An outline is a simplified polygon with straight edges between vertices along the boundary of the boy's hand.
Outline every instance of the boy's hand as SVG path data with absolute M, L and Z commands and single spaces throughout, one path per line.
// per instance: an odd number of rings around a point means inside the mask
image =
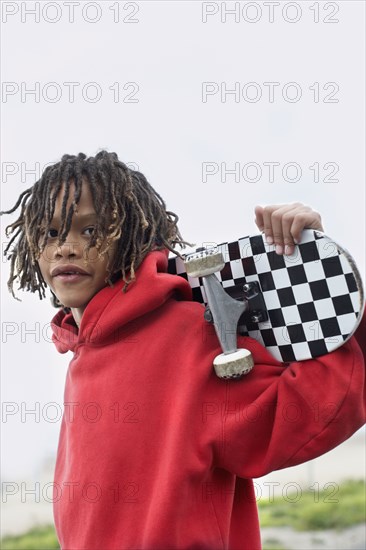
M 256 217 L 255 222 L 259 229 L 265 233 L 267 244 L 275 244 L 277 254 L 282 254 L 291 255 L 294 251 L 294 244 L 300 241 L 302 229 L 309 228 L 324 231 L 319 213 L 306 206 L 301 203 L 295 203 L 291 204 L 281 205 L 255 206 L 255 213 Z

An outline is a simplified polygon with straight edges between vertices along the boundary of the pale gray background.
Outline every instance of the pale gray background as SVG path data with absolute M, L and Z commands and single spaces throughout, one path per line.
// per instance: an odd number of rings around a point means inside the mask
M 313 2 L 299 1 L 283 15 L 284 2 L 275 8 L 273 23 L 269 21 L 269 7 L 259 1 L 246 13 L 249 20 L 263 12 L 256 24 L 245 21 L 242 10 L 248 2 L 240 2 L 241 12 L 238 23 L 232 14 L 222 23 L 221 2 L 210 2 L 210 9 L 219 11 L 202 22 L 202 2 L 149 2 L 120 2 L 120 23 L 113 23 L 112 2 L 99 2 L 100 20 L 95 23 L 86 22 L 82 15 L 83 1 L 75 8 L 75 22 L 69 22 L 69 12 L 63 2 L 57 2 L 60 21 L 51 24 L 44 19 L 56 19 L 56 7 L 50 5 L 43 16 L 41 7 L 39 23 L 21 9 L 21 4 L 34 9 L 35 2 L 2 2 L 2 81 L 31 89 L 38 82 L 42 91 L 49 82 L 57 82 L 63 93 L 57 102 L 46 101 L 42 94 L 38 103 L 31 94 L 22 99 L 20 92 L 2 98 L 2 164 L 1 209 L 11 208 L 20 192 L 34 183 L 41 175 L 23 174 L 37 165 L 56 162 L 64 153 L 93 155 L 102 148 L 117 152 L 122 161 L 136 165 L 165 199 L 168 207 L 179 214 L 181 230 L 186 239 L 197 243 L 230 240 L 255 231 L 253 208 L 257 204 L 302 201 L 322 213 L 326 232 L 350 250 L 364 274 L 365 250 L 364 18 L 365 6 L 362 1 L 319 2 L 319 23 L 314 22 Z M 2 423 L 2 480 L 37 480 L 48 458 L 55 454 L 60 423 L 51 421 L 57 410 L 48 405 L 54 402 L 62 406 L 64 378 L 71 354 L 59 355 L 50 340 L 49 320 L 56 312 L 47 300 L 40 301 L 36 295 L 17 292 L 22 302 L 15 301 L 6 289 L 9 267 L 2 259 L 2 402 L 14 402 L 20 411 Z M 235 164 L 257 163 L 263 168 L 262 178 L 254 184 L 229 176 L 224 183 L 219 174 L 202 181 L 203 162 Z M 219 93 L 202 102 L 202 82 L 226 83 L 227 88 L 255 81 L 263 90 L 259 102 L 235 101 L 231 94 L 222 102 Z M 110 86 L 119 81 L 123 99 L 133 88 L 122 89 L 126 83 L 135 82 L 137 103 L 114 102 Z M 303 177 L 296 183 L 284 182 L 280 170 L 288 161 L 300 164 Z M 96 81 L 103 95 L 97 103 L 89 102 L 82 98 L 81 87 Z M 288 82 L 296 82 L 303 92 L 296 104 L 283 99 L 281 91 Z M 327 163 L 338 164 L 337 182 L 323 181 L 330 170 L 321 169 Z M 269 182 L 264 162 L 281 162 L 273 183 Z M 329 82 L 337 82 L 336 104 L 323 101 L 332 88 L 322 89 Z M 20 409 L 33 409 L 38 402 L 41 413 L 37 421 L 33 414 L 22 421 Z M 70 103 L 65 82 L 78 82 L 74 103 Z M 279 82 L 273 102 L 269 102 L 267 82 Z M 308 88 L 318 81 L 321 101 L 314 103 L 314 93 Z M 3 229 L 15 216 L 2 217 L 2 250 L 6 241 Z M 320 182 L 316 182 L 310 166 L 320 163 Z M 94 19 L 98 11 L 90 5 L 85 16 Z M 19 11 L 6 19 L 5 11 L 18 7 Z M 298 9 L 299 21 L 290 24 L 284 16 L 293 20 Z M 339 22 L 324 23 L 326 16 Z M 12 327 L 16 334 L 5 336 Z M 26 332 L 35 328 L 37 336 Z M 56 90 L 48 89 L 50 99 Z

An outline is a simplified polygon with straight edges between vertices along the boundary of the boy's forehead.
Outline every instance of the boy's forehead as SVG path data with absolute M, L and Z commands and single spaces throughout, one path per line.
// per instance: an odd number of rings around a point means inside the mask
M 89 210 L 94 210 L 94 205 L 92 196 L 89 184 L 87 180 L 83 179 L 80 197 L 78 203 L 78 210 L 85 208 Z M 66 187 L 66 182 L 63 182 L 61 188 L 57 194 L 55 205 L 55 212 L 61 210 L 65 195 Z M 66 206 L 67 211 L 72 204 L 74 200 L 75 192 L 75 183 L 73 179 L 70 180 L 70 186 L 68 192 L 68 196 Z M 54 193 L 51 193 L 52 198 L 54 198 Z

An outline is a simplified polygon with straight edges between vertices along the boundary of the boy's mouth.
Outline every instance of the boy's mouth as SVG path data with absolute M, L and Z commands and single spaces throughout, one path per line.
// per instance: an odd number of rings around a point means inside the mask
M 71 264 L 67 265 L 61 265 L 57 266 L 52 270 L 51 275 L 53 277 L 58 277 L 64 279 L 64 278 L 75 277 L 79 278 L 85 276 L 90 276 L 90 274 L 83 269 L 77 266 Z
M 77 272 L 71 273 L 64 272 L 54 276 L 55 277 L 59 280 L 63 281 L 64 282 L 77 282 L 89 276 L 88 274 L 82 274 Z

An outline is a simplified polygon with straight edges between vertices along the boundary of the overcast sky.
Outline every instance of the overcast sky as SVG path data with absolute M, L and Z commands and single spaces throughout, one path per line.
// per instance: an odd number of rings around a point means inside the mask
M 64 153 L 93 155 L 102 148 L 116 152 L 121 160 L 141 170 L 166 201 L 168 208 L 179 214 L 181 231 L 186 240 L 197 243 L 229 241 L 254 231 L 254 205 L 302 201 L 322 213 L 326 233 L 349 249 L 364 274 L 365 260 L 365 58 L 364 1 L 313 2 L 104 2 L 2 2 L 2 157 L 1 210 L 11 208 L 20 192 L 35 183 L 47 163 L 57 162 Z M 50 340 L 49 322 L 56 312 L 47 300 L 40 301 L 36 295 L 17 292 L 22 302 L 14 301 L 6 287 L 10 268 L 2 259 L 2 398 L 8 415 L 3 415 L 2 480 L 35 474 L 46 457 L 55 453 L 60 425 L 64 380 L 71 354 L 59 355 Z M 6 242 L 4 228 L 15 215 L 2 217 L 2 250 Z

